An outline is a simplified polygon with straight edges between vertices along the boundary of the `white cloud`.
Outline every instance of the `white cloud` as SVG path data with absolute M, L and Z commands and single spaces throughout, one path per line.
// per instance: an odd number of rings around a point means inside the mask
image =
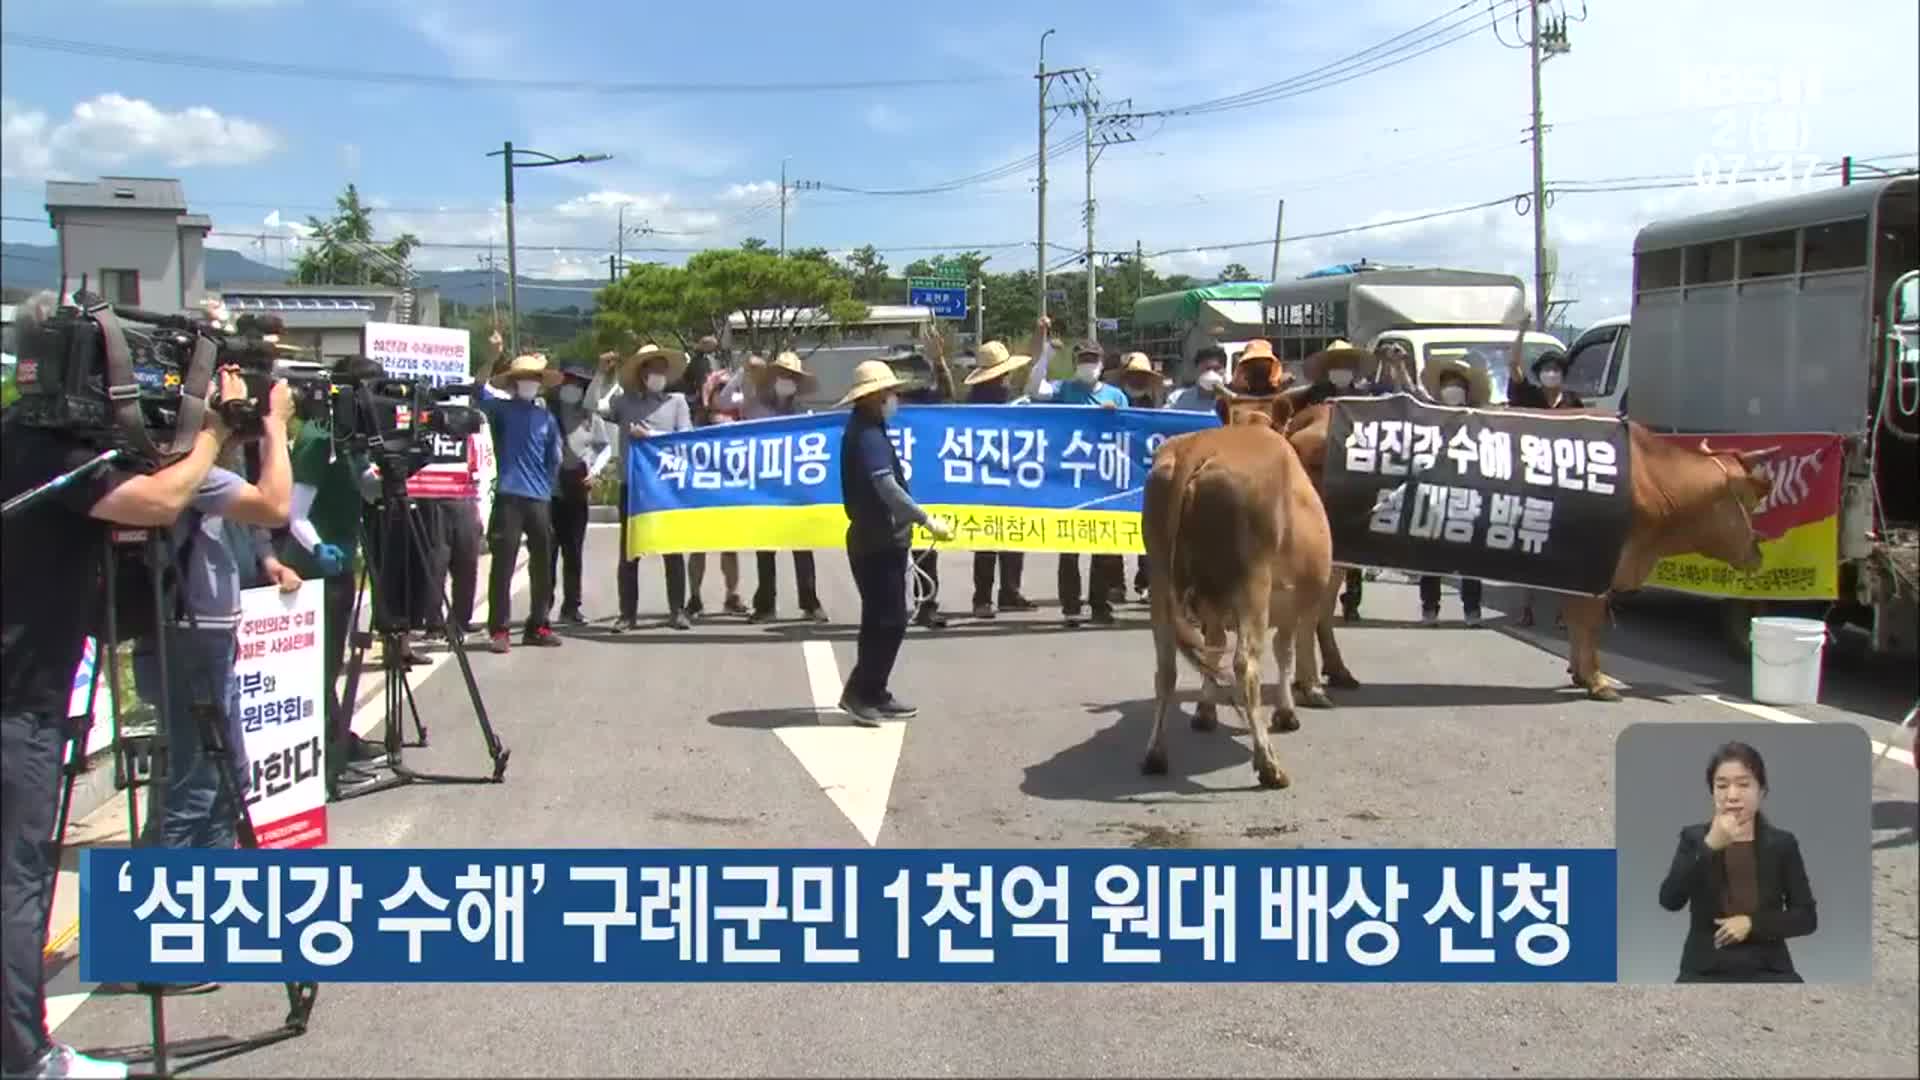
M 26 108 L 9 99 L 0 102 L 0 127 L 5 128 L 4 175 L 10 178 L 35 179 L 76 175 L 103 168 L 116 168 L 135 161 L 153 161 L 171 168 L 247 165 L 260 161 L 278 150 L 282 142 L 274 132 L 257 122 L 222 115 L 209 107 L 197 106 L 169 112 L 145 100 L 108 92 L 76 105 L 68 118 L 55 123 L 41 110 Z
M 867 106 L 862 113 L 862 118 L 867 127 L 876 133 L 892 135 L 905 133 L 909 128 L 908 117 L 897 109 L 885 103 L 876 102 Z

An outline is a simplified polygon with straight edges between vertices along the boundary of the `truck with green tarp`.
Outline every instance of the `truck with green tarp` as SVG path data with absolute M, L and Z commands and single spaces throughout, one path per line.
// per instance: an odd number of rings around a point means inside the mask
M 1194 358 L 1201 349 L 1216 344 L 1228 353 L 1229 373 L 1247 342 L 1266 337 L 1262 316 L 1262 298 L 1269 284 L 1263 282 L 1221 282 L 1214 285 L 1141 297 L 1133 310 L 1133 349 L 1144 352 L 1178 382 L 1191 382 Z

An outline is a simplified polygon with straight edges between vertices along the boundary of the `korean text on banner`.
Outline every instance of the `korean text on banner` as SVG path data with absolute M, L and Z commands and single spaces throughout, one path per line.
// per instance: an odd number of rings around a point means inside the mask
M 364 327 L 364 355 L 381 364 L 390 378 L 413 380 L 435 386 L 472 382 L 469 330 L 454 328 L 371 322 Z M 415 498 L 473 498 L 478 492 L 478 480 L 465 441 L 435 436 L 429 463 L 408 479 L 408 491 Z M 448 403 L 463 404 L 464 397 Z
M 310 580 L 294 593 L 284 593 L 272 586 L 244 591 L 235 676 L 238 683 L 243 737 L 248 763 L 245 800 L 260 848 L 309 848 L 326 843 L 325 719 L 322 630 L 324 583 Z
M 577 982 L 1610 982 L 1616 979 L 1615 853 L 1605 849 L 1485 850 L 665 850 L 322 850 L 258 853 L 150 849 L 90 849 L 82 855 L 82 978 L 90 981 Z
M 1166 439 L 1220 423 L 1212 413 L 1086 407 L 966 405 L 903 407 L 888 428 L 916 502 L 955 523 L 958 535 L 947 547 L 965 550 L 1022 550 L 1127 554 L 1145 551 L 1140 529 L 1144 484 L 1154 454 Z M 840 448 L 848 413 L 842 411 L 743 422 L 629 442 L 627 551 L 630 556 L 749 547 L 760 550 L 831 548 L 843 545 L 847 522 L 841 502 Z
M 1402 395 L 1334 400 L 1322 486 L 1338 562 L 1438 575 L 1458 575 L 1580 595 L 1598 595 L 1608 591 L 1632 522 L 1629 427 L 1617 418 L 1435 406 Z
M 1661 559 L 1648 579 L 1647 586 L 1710 596 L 1760 598 L 1778 600 L 1830 600 L 1838 597 L 1839 520 L 1846 472 L 1844 439 L 1831 434 L 1779 434 L 1775 435 L 1718 435 L 1706 437 L 1711 449 L 1738 452 L 1779 448 L 1771 463 L 1774 487 L 1753 515 L 1753 525 L 1760 538 L 1764 562 L 1759 569 L 1746 573 L 1700 554 Z M 1702 435 L 1672 435 L 1664 437 L 1690 447 L 1699 446 Z

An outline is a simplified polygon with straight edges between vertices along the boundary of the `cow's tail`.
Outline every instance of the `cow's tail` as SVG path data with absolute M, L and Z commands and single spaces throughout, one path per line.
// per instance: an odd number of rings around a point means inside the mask
M 1235 544 L 1242 535 L 1231 500 L 1208 497 L 1228 476 L 1210 468 L 1212 460 L 1204 460 L 1189 473 L 1176 496 L 1168 555 L 1172 626 L 1177 650 L 1205 677 L 1217 684 L 1228 684 L 1226 645 L 1208 646 L 1201 628 L 1207 619 L 1222 627 L 1231 626 L 1238 579 L 1244 576 L 1248 552 L 1228 551 L 1219 538 L 1230 536 Z M 1179 537 L 1211 533 L 1214 538 L 1206 548 L 1206 557 L 1196 557 L 1194 544 L 1179 544 Z

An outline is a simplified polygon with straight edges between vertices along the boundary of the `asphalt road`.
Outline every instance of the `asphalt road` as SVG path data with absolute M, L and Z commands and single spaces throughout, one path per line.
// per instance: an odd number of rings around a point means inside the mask
M 324 985 L 310 1033 L 291 1042 L 195 1070 L 210 1075 L 1475 1075 L 1916 1075 L 1920 961 L 1915 770 L 1889 761 L 1874 781 L 1874 978 L 1868 985 L 1789 988 L 1253 985 L 1241 986 Z M 1668 604 L 1626 612 L 1607 643 L 1607 671 L 1631 687 L 1621 704 L 1590 703 L 1564 687 L 1563 640 L 1550 630 L 1419 628 L 1410 585 L 1369 582 L 1363 625 L 1342 630 L 1347 659 L 1364 685 L 1277 742 L 1292 788 L 1259 791 L 1237 720 L 1205 737 L 1174 721 L 1169 776 L 1139 774 L 1151 703 L 1151 651 L 1143 607 L 1125 608 L 1120 628 L 1063 630 L 1054 610 L 910 634 L 894 689 L 924 709 L 905 729 L 889 794 L 843 793 L 856 815 L 884 816 L 882 846 L 1611 846 L 1613 737 L 1633 721 L 1750 722 L 1754 717 L 1701 695 L 1743 690 L 1745 669 L 1701 636 L 1699 613 Z M 814 703 L 852 663 L 853 589 L 839 552 L 818 556 L 831 627 L 716 619 L 680 634 L 662 627 L 613 638 L 610 572 L 587 613 L 602 620 L 555 649 L 473 654 L 489 709 L 514 753 L 504 786 L 402 788 L 330 808 L 335 846 L 853 846 L 867 841 L 795 751 L 884 771 L 892 732 L 843 731 L 881 749 L 855 753 L 815 721 Z M 1880 669 L 1832 672 L 1827 705 L 1794 711 L 1812 719 L 1856 721 L 1885 742 L 1913 694 L 1913 673 Z M 243 985 L 168 1003 L 175 1039 L 271 1029 L 285 1011 L 279 987 Z M 413 763 L 478 771 L 485 763 L 458 678 L 441 672 L 417 688 L 435 743 Z M 145 999 L 93 996 L 60 1029 L 58 1036 L 86 1049 L 146 1043 Z M 949 610 L 968 605 L 968 555 L 943 560 Z M 1026 591 L 1043 604 L 1052 595 L 1053 558 L 1030 558 Z M 664 611 L 658 562 L 642 564 L 643 610 Z M 596 527 L 589 539 L 590 566 L 610 568 L 615 533 Z M 790 558 L 780 557 L 782 617 L 794 620 Z M 718 566 L 710 567 L 707 604 L 718 609 Z M 1508 609 L 1511 594 L 1490 589 L 1490 612 Z

